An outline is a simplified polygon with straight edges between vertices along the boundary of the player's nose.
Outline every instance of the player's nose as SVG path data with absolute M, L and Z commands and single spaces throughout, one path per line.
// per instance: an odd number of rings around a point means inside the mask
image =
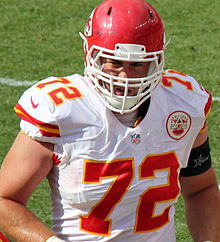
M 122 78 L 127 78 L 132 77 L 132 71 L 130 65 L 128 63 L 124 63 L 121 67 L 119 71 L 119 75 L 118 76 Z

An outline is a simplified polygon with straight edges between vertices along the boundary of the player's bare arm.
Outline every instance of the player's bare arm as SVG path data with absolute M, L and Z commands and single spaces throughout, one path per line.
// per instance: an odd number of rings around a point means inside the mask
M 0 227 L 9 235 L 12 240 L 19 241 L 44 241 L 55 233 L 50 230 L 30 211 L 26 207 L 28 201 L 32 193 L 39 183 L 47 176 L 51 169 L 53 164 L 51 159 L 53 150 L 53 144 L 38 142 L 33 140 L 23 133 L 19 133 L 14 143 L 5 159 L 0 172 L 0 216 L 5 218 L 0 220 Z
M 216 176 L 212 166 L 209 170 L 199 175 L 192 176 L 186 177 L 180 177 L 180 180 L 182 192 L 185 202 L 187 224 L 190 232 L 195 242 L 206 241 L 220 241 L 220 194 L 218 190 L 218 186 Z M 200 133 L 194 143 L 193 148 L 199 147 L 201 145 L 208 139 L 207 130 L 203 131 L 205 132 Z M 209 206 L 206 205 L 209 204 Z

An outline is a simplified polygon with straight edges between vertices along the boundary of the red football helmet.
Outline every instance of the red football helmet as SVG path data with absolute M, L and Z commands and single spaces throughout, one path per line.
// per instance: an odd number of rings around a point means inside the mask
M 89 80 L 93 87 L 99 94 L 107 107 L 115 112 L 124 113 L 132 112 L 136 109 L 148 98 L 152 95 L 152 93 L 161 79 L 164 65 L 165 35 L 164 26 L 160 16 L 152 6 L 143 0 L 106 0 L 99 5 L 91 14 L 84 31 L 84 35 L 80 33 L 84 41 L 85 59 L 85 77 Z M 141 62 L 149 62 L 150 64 L 145 77 L 137 78 L 120 78 L 103 72 L 102 67 L 101 58 L 108 58 L 120 61 Z M 134 86 L 139 89 L 135 96 L 127 96 L 128 88 Z M 125 91 L 123 96 L 116 95 L 113 90 L 117 86 L 123 87 Z M 108 83 L 108 88 L 106 88 L 106 83 Z

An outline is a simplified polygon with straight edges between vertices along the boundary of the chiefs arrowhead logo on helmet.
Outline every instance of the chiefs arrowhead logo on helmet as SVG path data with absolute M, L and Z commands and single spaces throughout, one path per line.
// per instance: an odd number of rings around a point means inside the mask
M 92 28 L 93 16 L 95 9 L 94 9 L 91 14 L 85 27 L 84 31 L 84 35 L 88 37 L 92 36 Z

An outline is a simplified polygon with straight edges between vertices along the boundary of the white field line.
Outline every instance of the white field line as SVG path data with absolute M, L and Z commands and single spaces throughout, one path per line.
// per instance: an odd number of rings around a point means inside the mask
M 31 86 L 35 83 L 38 81 L 26 81 L 28 80 L 20 81 L 15 79 L 7 78 L 0 78 L 0 84 L 2 84 L 10 86 Z
M 10 86 L 31 86 L 37 82 L 38 81 L 26 81 L 28 80 L 20 81 L 15 79 L 7 78 L 0 78 L 0 84 L 2 84 Z M 213 97 L 212 100 L 215 101 L 220 102 L 220 97 Z
M 216 101 L 220 102 L 220 97 L 212 97 L 213 102 L 214 101 Z

